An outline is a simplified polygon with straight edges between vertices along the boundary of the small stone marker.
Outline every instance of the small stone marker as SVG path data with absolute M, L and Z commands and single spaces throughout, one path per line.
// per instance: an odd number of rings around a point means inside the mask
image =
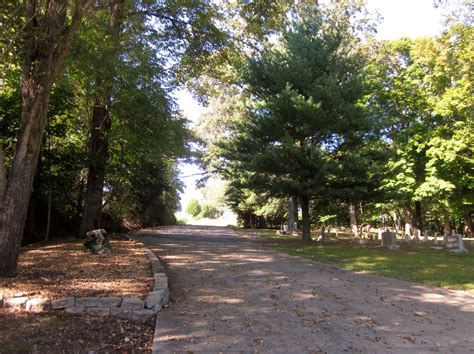
M 460 234 L 456 234 L 452 233 L 455 234 L 451 237 L 447 238 L 446 246 L 449 252 L 458 253 L 463 253 L 468 251 L 464 246 L 463 242 L 462 237 Z
M 386 231 L 382 233 L 382 244 L 380 244 L 384 247 L 389 247 L 396 244 L 396 234 L 392 232 L 388 231 Z
M 415 231 L 414 238 L 415 241 L 420 241 L 421 231 L 420 229 L 416 229 Z

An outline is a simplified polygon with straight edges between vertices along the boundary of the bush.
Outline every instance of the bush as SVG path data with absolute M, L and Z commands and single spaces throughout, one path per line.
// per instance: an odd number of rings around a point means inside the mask
M 199 205 L 199 201 L 195 199 L 191 199 L 186 209 L 186 212 L 194 217 L 196 217 L 200 215 L 202 209 L 200 203 Z

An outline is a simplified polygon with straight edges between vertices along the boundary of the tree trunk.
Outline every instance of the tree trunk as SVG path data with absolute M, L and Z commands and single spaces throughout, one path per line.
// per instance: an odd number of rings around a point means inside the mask
M 408 199 L 404 204 L 405 214 L 405 236 L 411 236 L 412 231 L 413 219 L 413 213 L 411 205 L 411 203 Z
M 301 197 L 302 219 L 302 241 L 307 242 L 311 241 L 310 219 L 309 206 L 309 196 L 305 195 Z
M 288 231 L 291 235 L 295 230 L 294 230 L 295 216 L 294 218 L 295 212 L 295 206 L 294 199 L 292 198 L 290 198 L 288 205 Z
M 359 237 L 358 227 L 357 222 L 357 215 L 356 208 L 355 204 L 351 203 L 350 202 L 349 207 L 350 223 L 352 234 L 353 232 L 354 237 Z
M 463 214 L 464 230 L 464 237 L 472 237 L 473 233 L 473 226 L 471 213 L 470 211 Z
M 0 141 L 0 210 L 1 210 L 7 185 L 7 181 L 6 170 L 4 163 L 3 145 Z
M 110 120 L 106 103 L 98 96 L 93 109 L 91 129 L 89 167 L 83 212 L 79 233 L 79 237 L 83 238 L 88 231 L 99 228 L 100 224 L 100 217 L 102 206 L 103 192 L 106 168 L 106 164 L 108 156 L 108 139 L 107 134 L 110 128 Z
M 85 233 L 93 229 L 99 228 L 103 202 L 103 194 L 108 154 L 108 138 L 107 134 L 110 130 L 111 126 L 111 122 L 109 114 L 109 104 L 112 93 L 112 87 L 114 78 L 114 74 L 111 67 L 105 66 L 107 70 L 104 72 L 99 69 L 96 81 L 96 97 L 92 115 L 90 142 L 90 153 L 88 175 L 82 218 L 79 233 L 79 237 L 85 237 Z M 111 46 L 108 51 L 104 51 L 105 54 L 104 61 L 114 60 L 119 51 L 120 33 L 122 22 L 121 14 L 123 9 L 124 0 L 114 0 L 110 5 L 110 18 L 108 30 L 111 39 Z
M 451 227 L 450 222 L 449 213 L 445 208 L 443 211 L 444 233 L 445 236 L 450 236 L 451 234 Z
M 66 25 L 67 13 L 67 6 L 63 1 L 53 0 L 47 1 L 45 15 L 38 16 L 41 6 L 36 0 L 28 0 L 24 2 L 26 19 L 25 34 L 24 60 L 20 88 L 22 99 L 22 108 L 19 133 L 17 139 L 15 152 L 3 200 L 3 205 L 0 216 L 0 276 L 12 276 L 16 274 L 17 262 L 25 225 L 28 205 L 42 141 L 51 91 L 52 86 L 63 68 L 65 59 L 70 50 L 84 12 L 92 0 L 76 1 L 74 13 L 69 26 Z
M 415 201 L 415 208 L 414 225 L 417 230 L 420 230 L 420 232 L 423 232 L 423 226 L 422 209 L 421 202 L 419 201 Z
M 24 229 L 34 176 L 39 156 L 46 118 L 49 99 L 49 92 L 39 93 L 35 90 L 38 95 L 33 94 L 31 98 L 24 100 L 22 108 L 22 122 L 14 156 L 12 167 L 10 171 L 8 183 L 4 198 L 3 210 L 0 216 L 0 276 L 14 276 L 16 273 L 16 267 Z
M 47 221 L 45 235 L 44 240 L 47 241 L 48 241 L 50 237 L 51 223 L 51 210 L 52 196 L 51 185 L 48 192 L 47 217 Z
M 294 222 L 295 220 L 294 231 L 297 232 L 298 230 L 298 222 L 299 224 L 298 215 L 298 198 L 296 197 L 292 197 L 293 201 L 294 209 Z

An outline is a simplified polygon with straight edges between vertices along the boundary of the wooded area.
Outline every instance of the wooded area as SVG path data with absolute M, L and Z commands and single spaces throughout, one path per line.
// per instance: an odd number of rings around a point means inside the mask
M 310 228 L 351 227 L 357 237 L 363 227 L 389 227 L 400 230 L 409 238 L 429 234 L 450 235 L 453 230 L 467 236 L 472 236 L 473 188 L 473 134 L 472 104 L 473 42 L 472 17 L 448 17 L 445 30 L 440 36 L 413 40 L 406 38 L 390 41 L 378 41 L 373 38 L 374 24 L 354 1 L 327 8 L 307 9 L 288 24 L 278 39 L 272 38 L 263 44 L 261 50 L 243 62 L 235 71 L 237 86 L 224 87 L 212 103 L 209 115 L 201 121 L 205 141 L 211 141 L 207 157 L 209 171 L 218 171 L 229 183 L 227 198 L 245 225 L 251 227 L 278 226 L 290 217 L 289 208 L 297 202 L 301 209 L 303 240 L 310 241 Z M 221 120 L 215 120 L 216 111 Z
M 303 240 L 310 240 L 310 227 L 351 226 L 388 224 L 404 228 L 406 233 L 428 232 L 472 234 L 474 148 L 472 106 L 473 36 L 471 12 L 468 0 L 453 8 L 441 2 L 447 14 L 445 32 L 438 37 L 384 41 L 374 40 L 375 20 L 367 13 L 362 1 L 350 0 L 321 5 L 317 0 L 237 1 L 216 2 L 185 0 L 145 1 L 113 0 L 79 0 L 73 1 L 9 0 L 0 4 L 0 276 L 15 275 L 20 245 L 67 234 L 85 238 L 86 232 L 99 227 L 109 230 L 175 223 L 174 213 L 179 205 L 178 193 L 182 186 L 176 167 L 181 159 L 202 163 L 210 175 L 216 175 L 228 181 L 227 201 L 245 226 L 278 225 L 288 217 L 288 202 L 302 209 Z M 171 94 L 185 84 L 209 109 L 196 131 L 190 131 Z

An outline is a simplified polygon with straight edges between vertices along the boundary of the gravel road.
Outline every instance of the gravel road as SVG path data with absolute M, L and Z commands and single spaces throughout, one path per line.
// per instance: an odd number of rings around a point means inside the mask
M 394 279 L 353 272 L 277 252 L 265 246 L 257 236 L 243 236 L 226 227 L 177 226 L 141 230 L 138 235 L 166 264 L 169 277 L 172 297 L 171 306 L 158 314 L 154 345 L 154 352 L 237 352 L 245 351 L 299 353 L 303 352 L 352 353 L 423 353 L 427 352 L 456 353 L 474 352 L 474 297 L 462 292 L 409 283 Z

